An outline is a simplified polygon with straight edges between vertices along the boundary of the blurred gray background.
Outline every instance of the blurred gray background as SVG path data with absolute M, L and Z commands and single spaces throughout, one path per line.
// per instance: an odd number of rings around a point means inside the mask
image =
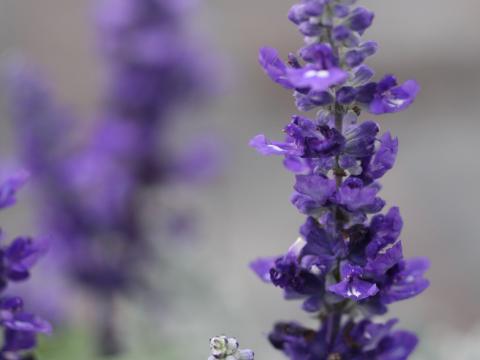
M 303 219 L 289 203 L 293 178 L 282 168 L 279 158 L 263 158 L 247 146 L 249 139 L 260 132 L 279 139 L 281 129 L 295 110 L 290 94 L 269 81 L 257 64 L 257 51 L 260 46 L 267 45 L 279 48 L 284 55 L 300 46 L 301 37 L 285 17 L 294 0 L 203 0 L 193 21 L 222 57 L 225 64 L 220 72 L 226 78 L 223 94 L 204 115 L 208 124 L 224 137 L 228 156 L 226 174 L 217 184 L 200 194 L 194 201 L 203 222 L 202 239 L 179 247 L 167 256 L 168 269 L 158 278 L 164 291 L 173 302 L 158 307 L 158 317 L 153 325 L 160 335 L 179 345 L 183 359 L 207 358 L 209 337 L 223 332 L 238 337 L 241 343 L 255 349 L 259 359 L 282 359 L 282 355 L 270 348 L 264 337 L 275 320 L 308 319 L 298 308 L 299 303 L 283 301 L 280 290 L 261 284 L 248 269 L 248 262 L 259 256 L 281 254 L 296 237 Z M 400 138 L 400 152 L 396 168 L 385 177 L 383 194 L 389 203 L 399 205 L 405 221 L 403 240 L 407 255 L 429 256 L 433 265 L 428 275 L 433 285 L 422 296 L 393 307 L 392 315 L 401 317 L 400 327 L 418 330 L 424 340 L 414 359 L 435 359 L 435 347 L 451 334 L 470 334 L 480 320 L 479 203 L 480 154 L 478 105 L 480 101 L 480 29 L 478 0 L 406 0 L 402 1 L 361 1 L 376 12 L 376 21 L 366 37 L 380 42 L 380 51 L 370 62 L 380 76 L 391 71 L 403 80 L 415 78 L 422 84 L 422 91 L 415 105 L 407 112 L 381 118 L 381 124 Z M 91 2 L 75 0 L 0 0 L 0 55 L 17 49 L 43 67 L 56 86 L 58 96 L 81 114 L 90 114 L 96 103 L 101 67 L 95 52 L 91 16 Z M 3 106 L 0 126 L 0 157 L 7 160 L 15 150 Z M 16 211 L 14 218 L 25 225 L 24 213 Z M 479 351 L 469 359 L 480 359 Z

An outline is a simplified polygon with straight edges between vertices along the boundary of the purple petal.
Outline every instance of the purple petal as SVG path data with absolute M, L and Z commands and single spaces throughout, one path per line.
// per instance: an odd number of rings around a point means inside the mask
M 51 325 L 46 321 L 40 318 L 35 315 L 28 313 L 16 313 L 12 318 L 2 323 L 9 329 L 19 331 L 41 333 L 50 334 L 52 330 Z
M 416 347 L 418 342 L 418 338 L 413 334 L 409 332 L 405 331 L 397 331 L 381 340 L 378 345 L 377 352 L 375 359 L 380 360 L 406 360 Z
M 250 263 L 250 267 L 257 275 L 263 282 L 269 283 L 271 282 L 270 271 L 274 266 L 277 257 L 269 257 L 267 258 L 260 258 Z
M 338 190 L 336 196 L 336 201 L 351 211 L 363 210 L 369 212 L 374 212 L 378 211 L 383 207 L 383 203 L 381 203 L 381 199 L 376 196 L 381 187 L 378 183 L 373 183 L 369 185 L 365 186 L 361 179 L 354 177 L 348 177 L 342 184 Z
M 329 286 L 328 289 L 329 291 L 338 295 L 342 297 L 347 298 L 358 301 L 368 298 L 377 294 L 379 290 L 376 284 L 372 283 L 356 278 L 350 280 L 346 279 L 336 284 Z
M 338 68 L 322 69 L 307 65 L 306 67 L 299 69 L 287 69 L 287 76 L 293 86 L 297 88 L 309 88 L 315 91 L 323 91 L 327 90 L 332 86 L 341 84 L 348 79 L 348 73 Z
M 345 134 L 346 142 L 345 149 L 345 153 L 357 157 L 366 157 L 373 154 L 375 146 L 375 140 L 379 130 L 378 124 L 372 121 L 365 121 L 360 124 L 347 127 Z
M 366 249 L 366 253 L 368 257 L 375 257 L 377 253 L 387 246 L 394 243 L 400 235 L 403 225 L 403 221 L 398 207 L 392 207 L 386 215 L 380 214 L 372 218 L 370 226 L 370 230 L 372 238 Z
M 369 111 L 374 114 L 378 115 L 386 113 L 395 113 L 407 109 L 414 101 L 420 89 L 420 87 L 417 82 L 413 80 L 410 80 L 399 86 L 389 89 L 386 91 L 377 94 L 369 107 Z
M 259 56 L 259 60 L 260 64 L 263 68 L 267 75 L 275 82 L 279 84 L 288 89 L 294 88 L 293 87 L 290 81 L 286 76 L 287 68 L 286 64 L 279 58 L 278 50 L 269 47 L 265 47 L 260 49 Z
M 249 144 L 252 147 L 257 150 L 260 154 L 265 155 L 283 155 L 296 150 L 294 144 L 289 144 L 269 141 L 263 134 L 259 134 L 252 139 Z
M 302 305 L 302 309 L 307 312 L 313 313 L 317 312 L 321 309 L 322 303 L 322 298 L 319 296 L 311 296 L 304 301 Z
M 382 292 L 382 300 L 387 303 L 390 303 L 414 297 L 424 291 L 429 285 L 429 281 L 423 277 L 424 273 L 429 269 L 429 261 L 425 258 L 413 258 L 415 259 L 410 259 L 403 262 L 400 271 L 394 275 L 391 285 Z
M 314 174 L 310 175 L 296 175 L 296 182 L 294 187 L 295 191 L 291 200 L 294 205 L 302 212 L 307 214 L 318 209 L 323 206 L 330 197 L 334 194 L 336 187 L 335 181 L 322 175 Z
M 365 271 L 371 273 L 376 276 L 380 276 L 383 275 L 400 261 L 403 257 L 402 246 L 400 242 L 397 242 L 394 246 L 390 248 L 383 253 L 378 254 L 374 259 L 369 259 L 365 267 Z
M 373 179 L 377 179 L 382 177 L 386 172 L 392 168 L 395 162 L 398 151 L 398 138 L 392 138 L 390 133 L 388 132 L 381 137 L 380 142 L 380 146 L 375 155 L 371 161 L 367 166 L 365 173 L 365 175 Z

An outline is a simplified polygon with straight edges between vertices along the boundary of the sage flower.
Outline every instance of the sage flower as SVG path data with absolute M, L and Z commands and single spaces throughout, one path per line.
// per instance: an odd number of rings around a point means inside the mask
M 420 87 L 413 79 L 400 84 L 392 74 L 373 82 L 374 72 L 364 62 L 378 50 L 376 42 L 362 40 L 362 36 L 372 23 L 375 14 L 367 9 L 355 6 L 356 0 L 303 0 L 290 9 L 289 18 L 304 36 L 305 44 L 297 53 L 290 54 L 287 62 L 282 61 L 278 52 L 270 48 L 261 48 L 259 60 L 266 74 L 276 83 L 293 92 L 298 111 L 316 111 L 313 116 L 294 115 L 290 123 L 284 127 L 284 141 L 272 141 L 261 135 L 255 136 L 249 144 L 261 154 L 284 156 L 284 167 L 296 176 L 291 202 L 307 219 L 300 229 L 300 237 L 285 254 L 275 257 L 259 258 L 250 265 L 261 280 L 282 289 L 285 299 L 300 300 L 304 311 L 316 314 L 321 324 L 312 329 L 295 322 L 278 322 L 269 336 L 270 343 L 292 360 L 359 360 L 363 359 L 406 360 L 416 347 L 417 337 L 410 332 L 394 329 L 397 319 L 381 323 L 373 321 L 374 315 L 385 315 L 390 304 L 416 296 L 426 289 L 430 283 L 423 277 L 430 264 L 426 258 L 405 258 L 400 238 L 403 222 L 398 207 L 386 208 L 386 203 L 380 196 L 380 180 L 394 165 L 398 149 L 398 140 L 387 131 L 382 135 L 377 122 L 361 118 L 364 113 L 379 115 L 405 110 L 413 103 Z

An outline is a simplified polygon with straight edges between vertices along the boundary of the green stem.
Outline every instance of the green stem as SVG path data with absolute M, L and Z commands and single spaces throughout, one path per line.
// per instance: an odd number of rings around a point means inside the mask
M 98 323 L 98 349 L 101 356 L 106 357 L 113 357 L 119 355 L 122 351 L 122 345 L 120 340 L 116 323 L 116 312 L 114 295 L 110 294 L 104 294 L 99 297 L 97 305 L 98 309 L 97 319 Z
M 327 340 L 330 344 L 334 341 L 338 334 L 341 325 L 342 315 L 345 305 L 343 303 L 339 306 L 335 306 L 331 309 L 331 313 L 326 318 L 328 331 Z M 333 110 L 335 117 L 335 128 L 339 133 L 343 133 L 343 120 L 346 112 L 344 107 L 336 102 L 334 103 Z M 335 164 L 333 172 L 336 182 L 337 189 L 341 186 L 343 179 L 346 174 L 339 164 L 339 157 L 338 154 L 335 158 Z M 340 50 L 335 45 L 332 35 L 331 29 L 327 27 L 326 37 L 331 46 L 333 54 L 338 58 L 340 57 Z M 340 210 L 337 206 L 335 209 L 335 215 L 338 225 L 338 231 L 341 231 L 343 227 L 341 217 Z M 339 258 L 337 262 L 337 267 L 335 270 L 339 281 L 341 280 L 339 272 L 340 262 Z M 327 5 L 326 11 L 331 13 L 332 9 Z M 336 87 L 333 92 L 336 92 Z

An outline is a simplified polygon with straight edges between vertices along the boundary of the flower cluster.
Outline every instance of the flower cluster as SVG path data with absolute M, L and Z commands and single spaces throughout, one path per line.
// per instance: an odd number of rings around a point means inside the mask
M 254 351 L 247 349 L 239 349 L 239 343 L 235 338 L 231 338 L 226 336 L 218 336 L 210 339 L 210 343 L 211 355 L 207 360 L 254 360 Z
M 41 333 L 49 334 L 52 330 L 49 323 L 37 316 L 24 310 L 24 301 L 18 296 L 8 296 L 3 293 L 10 282 L 20 282 L 26 280 L 30 275 L 30 269 L 44 252 L 44 247 L 29 237 L 21 236 L 16 238 L 8 245 L 0 245 L 0 324 L 4 332 L 3 344 L 0 350 L 0 360 L 20 360 L 30 358 L 28 352 L 36 347 L 36 334 Z M 8 178 L 0 184 L 0 210 L 13 205 L 15 201 L 16 192 L 24 184 L 26 177 L 24 173 L 18 173 Z
M 328 359 L 374 359 L 397 360 L 406 359 L 416 346 L 416 336 L 407 332 L 391 330 L 396 320 L 381 324 L 371 321 L 372 316 L 386 313 L 389 304 L 416 296 L 428 287 L 428 281 L 422 277 L 429 265 L 424 258 L 404 259 L 400 237 L 403 223 L 398 207 L 392 207 L 384 213 L 385 201 L 378 195 L 381 188 L 379 180 L 395 164 L 399 141 L 388 132 L 381 135 L 378 124 L 370 120 L 359 121 L 362 111 L 377 115 L 402 111 L 413 102 L 420 88 L 413 79 L 399 85 L 394 75 L 386 75 L 378 81 L 372 80 L 375 72 L 363 62 L 378 50 L 375 42 L 362 40 L 361 36 L 371 24 L 375 14 L 364 8 L 355 6 L 356 0 L 304 0 L 290 9 L 289 18 L 305 37 L 305 46 L 296 54 L 290 54 L 286 63 L 281 60 L 276 50 L 264 47 L 260 52 L 260 63 L 270 78 L 293 93 L 299 111 L 317 110 L 314 117 L 295 115 L 284 129 L 285 141 L 271 141 L 261 134 L 252 139 L 251 145 L 263 155 L 283 155 L 285 167 L 295 174 L 294 192 L 291 198 L 292 204 L 308 218 L 300 230 L 301 235 L 284 256 L 260 259 L 252 263 L 252 267 L 262 280 L 282 288 L 287 299 L 302 299 L 304 311 L 318 314 L 322 324 L 319 329 L 310 330 L 296 323 L 278 323 L 270 336 L 271 343 L 293 360 Z

